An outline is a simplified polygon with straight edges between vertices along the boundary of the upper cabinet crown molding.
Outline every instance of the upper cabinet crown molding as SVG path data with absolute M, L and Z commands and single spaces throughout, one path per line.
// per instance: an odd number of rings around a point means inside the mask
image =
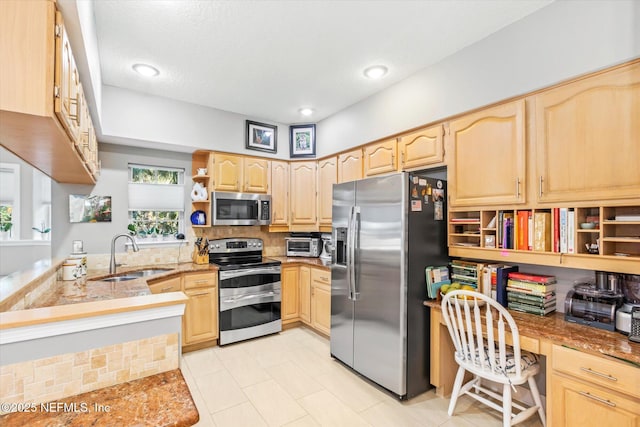
M 549 202 L 622 199 L 640 196 L 640 170 L 638 166 L 640 157 L 640 62 L 631 66 L 617 69 L 543 92 L 535 96 L 535 166 L 537 185 L 537 200 L 542 203 Z
M 521 204 L 526 202 L 525 137 L 525 101 L 522 99 L 473 113 L 450 122 L 449 145 L 451 151 L 448 167 L 450 206 L 474 206 L 508 204 Z
M 59 183 L 94 184 L 99 170 L 95 132 L 81 86 L 79 77 L 61 14 L 56 11 L 55 2 L 43 0 L 26 1 L 4 0 L 0 2 L 0 63 L 0 139 L 5 147 Z

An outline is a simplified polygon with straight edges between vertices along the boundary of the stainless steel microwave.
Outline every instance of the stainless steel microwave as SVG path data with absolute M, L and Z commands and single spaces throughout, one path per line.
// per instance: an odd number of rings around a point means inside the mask
M 322 249 L 322 239 L 313 237 L 285 237 L 286 251 L 286 256 L 312 257 L 319 257 Z
M 211 195 L 211 211 L 212 225 L 271 225 L 271 196 L 264 194 L 243 193 L 214 191 Z

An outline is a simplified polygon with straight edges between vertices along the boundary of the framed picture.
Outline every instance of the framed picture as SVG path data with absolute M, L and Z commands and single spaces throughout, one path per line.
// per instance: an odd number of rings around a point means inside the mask
M 246 148 L 249 149 L 273 153 L 277 153 L 277 126 L 246 120 Z
M 70 223 L 89 222 L 111 222 L 111 196 L 70 195 L 69 196 Z
M 315 124 L 307 124 L 305 125 L 296 125 L 290 126 L 290 157 L 294 158 L 315 157 L 316 153 L 316 139 Z

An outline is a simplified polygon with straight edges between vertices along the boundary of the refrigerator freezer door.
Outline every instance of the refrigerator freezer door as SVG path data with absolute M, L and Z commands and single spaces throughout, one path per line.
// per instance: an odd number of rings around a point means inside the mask
M 354 352 L 353 369 L 400 396 L 406 395 L 406 287 L 405 256 L 407 201 L 407 175 L 403 173 L 384 177 L 361 180 L 356 182 L 356 205 L 359 209 L 359 234 L 356 238 L 356 297 L 354 313 Z M 333 340 L 334 329 L 330 332 Z
M 332 355 L 349 366 L 353 367 L 353 302 L 351 298 L 349 275 L 351 270 L 347 262 L 347 255 L 349 251 L 348 242 L 351 234 L 348 228 L 350 221 L 350 215 L 355 202 L 355 182 L 333 185 L 333 198 L 332 219 L 334 250 L 337 254 L 331 258 L 336 261 L 331 265 L 331 321 L 330 350 Z

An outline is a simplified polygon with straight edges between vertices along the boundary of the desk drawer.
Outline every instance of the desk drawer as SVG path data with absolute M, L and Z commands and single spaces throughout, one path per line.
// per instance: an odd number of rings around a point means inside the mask
M 640 369 L 629 365 L 602 357 L 555 345 L 554 344 L 552 352 L 552 365 L 554 370 L 562 372 L 595 384 L 596 384 L 624 393 L 629 394 L 635 397 L 640 397 Z

